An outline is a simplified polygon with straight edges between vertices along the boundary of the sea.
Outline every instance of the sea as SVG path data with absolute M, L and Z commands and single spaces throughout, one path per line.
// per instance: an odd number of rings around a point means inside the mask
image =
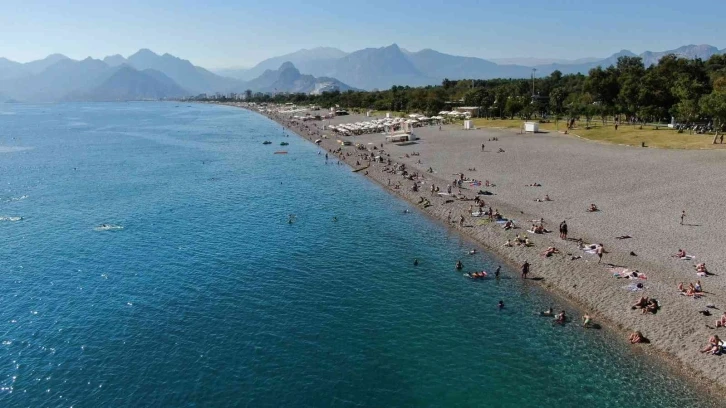
M 485 252 L 468 255 L 474 244 L 348 168 L 326 160 L 317 147 L 263 116 L 235 107 L 167 102 L 74 104 L 0 104 L 0 407 L 702 407 L 716 404 L 704 392 L 610 330 L 585 330 L 578 324 L 582 311 L 544 291 L 536 282 L 523 282 L 501 260 Z M 459 258 L 468 270 L 502 270 L 502 278 L 472 281 L 453 268 Z M 549 307 L 568 310 L 574 321 L 561 327 L 536 313 Z

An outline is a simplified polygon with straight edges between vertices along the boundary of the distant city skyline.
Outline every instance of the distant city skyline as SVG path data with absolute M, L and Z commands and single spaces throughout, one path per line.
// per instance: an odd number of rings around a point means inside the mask
M 592 0 L 569 1 L 553 0 L 543 6 L 532 0 L 511 0 L 505 4 L 489 0 L 463 0 L 455 4 L 421 0 L 414 5 L 372 0 L 362 6 L 313 0 L 303 6 L 291 0 L 240 4 L 229 1 L 211 0 L 202 4 L 186 0 L 177 1 L 173 6 L 157 0 L 130 0 L 125 2 L 80 0 L 71 5 L 31 0 L 18 5 L 6 0 L 0 0 L 3 11 L 0 15 L 0 56 L 19 62 L 37 60 L 56 52 L 75 59 L 100 58 L 113 54 L 130 55 L 142 48 L 148 48 L 160 54 L 169 53 L 208 68 L 250 67 L 267 58 L 293 52 L 303 48 L 334 47 L 347 52 L 396 44 L 411 51 L 431 48 L 446 53 L 490 59 L 534 58 L 539 59 L 576 59 L 590 57 L 606 57 L 625 48 L 634 52 L 659 51 L 689 44 L 709 44 L 723 49 L 726 30 L 719 17 L 726 8 L 721 1 L 708 0 L 688 5 L 693 14 L 683 13 L 681 3 L 670 0 L 636 2 L 615 0 L 606 5 Z

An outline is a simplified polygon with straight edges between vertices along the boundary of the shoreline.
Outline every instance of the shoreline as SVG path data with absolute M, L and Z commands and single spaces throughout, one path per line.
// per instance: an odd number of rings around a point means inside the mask
M 693 381 L 700 388 L 714 396 L 726 396 L 726 380 L 720 370 L 703 366 L 703 361 L 709 361 L 708 367 L 719 365 L 718 357 L 710 356 L 695 361 L 685 358 L 669 349 L 668 345 L 658 341 L 658 335 L 641 329 L 637 323 L 639 316 L 628 318 L 619 310 L 612 310 L 612 302 L 601 302 L 616 295 L 620 298 L 631 298 L 625 294 L 609 292 L 603 283 L 607 274 L 602 274 L 602 265 L 587 261 L 572 261 L 563 256 L 548 258 L 539 257 L 539 251 L 548 246 L 556 246 L 566 253 L 580 254 L 571 249 L 572 243 L 564 243 L 551 234 L 531 237 L 537 245 L 533 248 L 520 247 L 504 248 L 500 245 L 513 234 L 491 225 L 478 226 L 475 218 L 467 217 L 463 227 L 446 221 L 449 210 L 455 220 L 460 213 L 467 213 L 466 208 L 472 201 L 445 203 L 445 198 L 431 197 L 428 188 L 431 182 L 442 187 L 448 183 L 436 174 L 428 174 L 406 162 L 407 169 L 425 174 L 420 192 L 412 192 L 410 188 L 413 182 L 406 180 L 398 190 L 388 184 L 388 178 L 393 182 L 402 182 L 402 176 L 384 172 L 385 163 L 375 163 L 361 162 L 360 166 L 355 166 L 359 151 L 352 147 L 342 149 L 352 155 L 342 157 L 340 161 L 355 170 L 361 170 L 368 165 L 363 175 L 380 185 L 384 190 L 418 208 L 422 213 L 498 257 L 516 271 L 525 259 L 532 265 L 532 275 L 543 279 L 536 283 L 542 288 L 590 313 L 594 320 L 625 337 L 629 331 L 642 330 L 651 340 L 651 345 L 635 345 L 636 352 L 655 357 L 676 374 Z M 242 108 L 261 115 L 279 124 L 284 128 L 313 143 L 319 136 L 315 134 L 320 129 L 297 126 L 276 115 L 262 113 L 244 106 L 221 104 L 227 106 Z M 496 195 L 482 197 L 490 205 L 495 205 L 504 215 L 511 214 L 532 220 L 540 218 L 499 199 Z M 323 139 L 319 147 L 329 152 L 340 147 L 334 139 Z M 629 259 L 615 250 L 608 254 L 608 262 L 621 264 L 620 259 Z M 637 269 L 649 271 L 660 266 L 649 264 L 648 260 L 637 260 Z M 427 197 L 433 205 L 426 209 L 416 204 L 419 196 Z M 405 162 L 393 157 L 386 144 L 385 150 L 392 162 L 398 163 Z M 462 187 L 464 194 L 471 198 L 477 192 Z M 589 238 L 586 242 L 601 242 Z M 521 233 L 524 229 L 519 229 L 514 233 Z M 708 382 L 709 386 L 703 385 L 704 380 Z M 659 315 L 669 313 L 662 310 Z

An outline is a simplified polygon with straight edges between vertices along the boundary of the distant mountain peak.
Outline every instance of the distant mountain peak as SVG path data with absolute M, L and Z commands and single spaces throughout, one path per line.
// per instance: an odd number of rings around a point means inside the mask
M 147 48 L 143 48 L 141 49 L 140 49 L 135 53 L 128 57 L 130 59 L 133 57 L 158 57 L 159 55 Z
M 293 63 L 289 61 L 285 61 L 279 68 L 278 71 L 288 70 L 292 69 L 297 70 Z

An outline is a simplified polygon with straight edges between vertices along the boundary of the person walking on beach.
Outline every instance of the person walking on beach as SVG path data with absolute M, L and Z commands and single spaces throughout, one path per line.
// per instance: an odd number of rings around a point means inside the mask
M 604 248 L 602 242 L 598 247 L 596 251 L 596 253 L 599 259 L 598 260 L 598 264 L 601 263 L 602 257 L 604 252 Z
M 684 220 L 686 216 L 686 214 L 685 210 L 682 210 L 682 212 L 680 218 L 680 225 L 684 225 Z
M 485 148 L 485 144 L 482 143 L 481 147 L 481 151 L 483 152 Z
M 560 238 L 564 240 L 566 240 L 567 239 L 568 229 L 566 221 L 562 221 L 559 227 L 560 233 Z
M 521 272 L 522 279 L 526 279 L 529 272 L 530 265 L 526 260 L 522 265 L 521 269 L 522 273 Z
M 463 227 L 465 219 L 466 218 L 462 215 L 460 215 L 460 218 L 459 223 L 460 227 Z

